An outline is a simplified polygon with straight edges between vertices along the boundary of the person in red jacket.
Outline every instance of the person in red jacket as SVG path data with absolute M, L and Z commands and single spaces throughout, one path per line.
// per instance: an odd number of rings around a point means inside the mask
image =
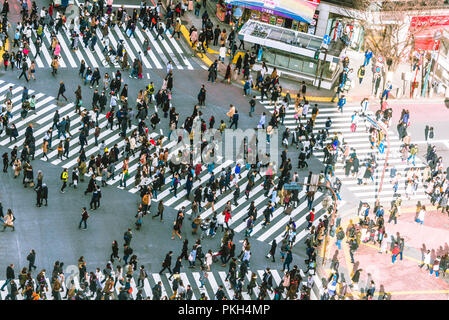
M 397 244 L 394 247 L 393 251 L 392 249 L 392 263 L 394 264 L 395 261 L 397 257 L 400 252 L 399 246 Z
M 225 221 L 227 229 L 231 229 L 230 228 L 228 224 L 228 220 L 229 221 L 231 217 L 231 213 L 230 210 L 225 210 Z
M 195 178 L 196 180 L 200 180 L 199 177 L 200 174 L 202 169 L 201 163 L 198 163 L 195 167 Z
M 309 230 L 310 228 L 313 224 L 313 223 L 315 216 L 315 208 L 312 208 L 311 212 L 309 214 L 306 219 L 307 219 L 308 223 L 308 225 L 306 229 Z

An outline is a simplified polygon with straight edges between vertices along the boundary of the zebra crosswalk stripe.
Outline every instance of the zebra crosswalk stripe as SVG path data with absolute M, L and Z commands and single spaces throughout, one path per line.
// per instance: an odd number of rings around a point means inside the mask
M 179 273 L 180 278 L 183 283 L 185 288 L 190 285 L 193 292 L 192 300 L 198 300 L 203 292 L 209 300 L 214 300 L 217 291 L 220 285 L 222 285 L 228 298 L 232 299 L 234 295 L 234 290 L 230 287 L 230 283 L 226 279 L 227 272 L 223 271 L 215 271 L 207 272 L 208 276 L 205 281 L 204 287 L 200 289 L 200 272 L 196 271 L 190 271 Z M 152 289 L 160 280 L 161 284 L 162 297 L 170 298 L 173 294 L 172 285 L 174 281 L 169 279 L 170 274 L 166 273 L 161 276 L 157 273 L 148 273 L 148 277 L 143 280 L 143 284 L 139 288 L 136 281 L 137 277 L 131 277 L 130 284 L 132 289 L 131 294 L 132 299 L 136 299 L 138 291 L 141 290 L 144 297 L 152 299 L 153 295 Z M 253 290 L 255 294 L 249 295 L 246 291 L 245 284 L 249 282 L 251 278 L 251 271 L 246 273 L 242 295 L 244 300 L 255 300 L 260 293 L 257 285 Z M 271 268 L 271 272 L 273 279 L 273 288 L 281 284 L 282 278 L 278 270 Z M 50 280 L 47 276 L 45 279 L 49 291 L 45 291 L 45 297 L 48 301 L 53 299 Z M 261 285 L 265 270 L 258 269 L 254 271 L 257 277 L 256 284 Z M 76 290 L 81 290 L 78 276 L 74 276 L 65 280 L 66 282 L 73 279 Z M 115 286 L 113 298 L 117 298 L 120 290 L 124 285 L 117 281 Z M 64 281 L 61 285 L 63 289 L 61 292 L 61 299 L 65 301 L 65 295 L 68 292 Z M 9 292 L 9 284 L 4 291 L 0 291 L 1 300 L 5 300 Z M 16 297 L 17 300 L 25 300 L 20 291 Z M 269 297 L 272 300 L 274 296 L 274 292 L 268 291 Z M 4 284 L 6 280 L 0 280 L 0 287 Z M 17 287 L 19 283 L 19 279 L 14 279 Z M 88 289 L 89 295 L 95 294 Z M 100 282 L 104 280 L 104 276 L 100 279 Z
M 373 176 L 373 182 L 366 185 L 358 185 L 355 177 L 350 176 L 346 177 L 344 173 L 344 164 L 340 162 L 335 163 L 335 172 L 345 186 L 363 201 L 373 203 L 376 199 L 378 185 L 381 179 L 380 172 L 383 170 L 385 155 L 380 155 L 377 149 L 371 149 L 369 142 L 369 133 L 364 130 L 363 125 L 363 119 L 359 120 L 359 125 L 355 133 L 350 131 L 350 124 L 353 112 L 360 111 L 360 106 L 344 106 L 343 113 L 337 111 L 337 107 L 333 105 L 320 105 L 313 130 L 316 133 L 325 128 L 325 123 L 330 116 L 332 120 L 332 125 L 329 131 L 330 135 L 327 141 L 330 142 L 334 132 L 338 132 L 342 133 L 343 140 L 351 147 L 355 149 L 359 159 L 363 162 L 373 151 L 377 156 L 377 165 L 376 172 Z M 387 129 L 389 134 L 390 146 L 390 154 L 388 163 L 396 168 L 402 176 L 398 193 L 402 195 L 405 191 L 405 187 L 402 182 L 406 180 L 405 176 L 407 171 L 411 166 L 403 162 L 400 157 L 399 149 L 402 144 L 397 135 L 392 129 Z M 393 190 L 391 185 L 387 182 L 388 178 L 384 180 L 384 184 L 382 192 L 379 196 L 382 202 L 391 201 L 395 199 Z M 287 128 L 295 129 L 298 123 L 294 117 L 294 104 L 290 104 L 285 117 L 284 124 Z M 416 194 L 412 196 L 416 199 L 424 199 L 427 197 L 421 183 Z M 324 159 L 324 151 L 317 150 L 312 153 L 322 162 Z M 270 101 L 258 101 L 262 104 L 272 113 L 275 107 L 269 105 Z M 425 165 L 419 157 L 416 157 L 416 168 L 423 168 Z M 312 114 L 312 108 L 309 108 L 307 118 Z M 386 167 L 386 174 L 390 173 L 390 167 Z M 373 113 L 369 110 L 368 114 L 373 117 Z
M 158 69 L 162 69 L 162 65 L 159 62 L 152 50 L 147 50 L 147 48 L 143 48 L 144 53 L 146 51 L 147 51 L 149 56 L 150 57 L 152 62 L 156 67 Z M 145 40 L 143 36 L 143 35 L 139 29 L 140 28 L 136 28 L 135 32 L 139 39 L 142 44 L 142 46 Z
M 71 54 L 69 49 L 66 44 L 60 32 L 56 35 L 62 50 L 64 50 L 67 57 L 72 68 L 76 68 L 77 66 L 77 65 Z
M 123 40 L 124 47 L 128 53 L 131 65 L 137 55 L 138 51 L 142 53 L 142 60 L 143 66 L 148 69 L 162 69 L 170 59 L 173 63 L 174 68 L 181 70 L 185 69 L 192 70 L 194 69 L 190 60 L 186 55 L 177 40 L 166 34 L 167 39 L 163 39 L 156 41 L 152 31 L 139 29 L 143 26 L 139 21 L 139 27 L 135 29 L 134 35 L 130 38 L 126 35 L 125 26 L 118 27 L 117 25 L 110 29 L 106 37 L 109 38 L 111 46 L 116 50 L 118 45 L 117 40 Z M 105 67 L 120 67 L 119 63 L 112 61 L 108 64 L 105 58 L 105 52 L 107 49 L 102 41 L 103 35 L 98 28 L 94 31 L 98 39 L 91 52 L 91 43 L 85 48 L 82 37 L 79 38 L 78 50 L 71 50 L 71 36 L 70 31 L 66 28 L 62 28 L 56 36 L 61 48 L 59 59 L 60 68 L 77 68 L 83 59 L 89 65 L 95 68 L 102 66 Z M 38 37 L 36 31 L 33 29 L 30 44 L 31 53 L 36 62 L 37 68 L 45 68 L 51 66 L 53 55 L 48 48 L 51 48 L 51 36 L 49 30 L 44 30 L 42 37 L 42 41 L 40 51 L 41 54 L 36 56 L 37 50 L 34 42 Z M 150 47 L 156 50 L 147 50 L 143 45 L 145 38 L 149 39 Z M 143 54 L 148 51 L 148 55 Z
M 263 188 L 263 176 L 256 175 L 254 186 L 250 193 L 250 199 L 246 201 L 245 189 L 248 183 L 248 170 L 242 165 L 241 178 L 236 177 L 232 182 L 232 190 L 219 195 L 217 193 L 217 201 L 214 207 L 216 212 L 220 213 L 226 202 L 233 199 L 233 191 L 236 183 L 241 191 L 235 207 L 233 204 L 232 218 L 229 225 L 237 232 L 243 231 L 246 227 L 246 221 L 242 221 L 249 207 L 249 203 L 253 200 L 258 210 L 268 201 Z M 9 136 L 0 137 L 0 144 L 11 148 L 23 145 L 25 139 L 23 138 L 27 125 L 32 119 L 40 126 L 34 131 L 35 141 L 35 156 L 39 157 L 43 154 L 41 145 L 46 133 L 53 123 L 54 110 L 59 107 L 53 102 L 54 98 L 37 92 L 36 96 L 37 100 L 35 113 L 20 121 L 18 116 L 19 108 L 14 108 L 14 116 L 12 120 L 16 125 L 20 138 L 13 142 L 9 142 Z M 70 117 L 70 131 L 77 131 L 72 133 L 70 150 L 67 158 L 57 159 L 57 150 L 53 150 L 48 153 L 49 163 L 66 168 L 70 168 L 76 165 L 80 146 L 78 138 L 82 119 L 75 113 L 73 104 L 68 104 L 59 108 L 60 118 Z M 255 227 L 251 236 L 255 237 L 263 241 L 271 242 L 274 237 L 278 239 L 283 235 L 284 228 L 290 217 L 302 216 L 307 206 L 303 203 L 294 208 L 290 216 L 284 215 L 284 208 L 278 208 L 274 211 L 271 223 L 266 228 L 262 228 L 263 217 L 259 217 L 255 222 Z M 165 184 L 157 197 L 152 199 L 153 202 L 163 199 L 165 203 L 178 209 L 185 205 L 187 214 L 191 215 L 191 201 L 185 197 L 187 192 L 182 182 L 176 199 L 171 191 L 169 184 Z M 120 150 L 126 144 L 117 130 L 104 129 L 108 122 L 104 115 L 100 114 L 98 118 L 98 126 L 102 129 L 98 141 L 104 140 L 108 148 L 117 143 Z M 127 182 L 129 187 L 135 182 L 135 173 L 139 165 L 140 159 L 139 154 L 129 157 L 129 169 L 130 177 Z M 91 134 L 85 147 L 86 157 L 89 157 L 99 151 L 99 147 L 94 145 L 94 138 Z M 192 191 L 209 179 L 209 172 L 204 168 L 199 177 L 200 181 L 194 181 Z M 114 172 L 116 177 L 107 181 L 108 185 L 112 185 L 118 187 L 119 183 L 118 175 L 123 165 L 117 164 Z M 223 162 L 214 168 L 215 174 L 223 169 L 236 166 L 231 160 Z M 171 148 L 176 144 L 176 140 L 169 140 L 164 137 L 163 147 L 171 149 L 170 154 L 175 154 L 176 148 Z M 18 101 L 22 87 L 13 86 L 13 100 Z M 201 218 L 206 218 L 212 214 L 212 208 L 208 208 L 201 213 Z M 8 88 L 10 84 L 0 82 L 1 86 L 0 91 Z M 138 192 L 138 186 L 133 186 L 129 191 L 133 193 Z M 299 199 L 303 199 L 306 194 L 302 190 L 299 194 Z M 150 137 L 157 139 L 159 133 L 153 132 Z M 316 213 L 317 218 L 325 212 L 319 209 Z M 304 227 L 302 222 L 297 225 L 298 232 Z M 53 134 L 53 143 L 57 145 L 57 137 Z M 321 198 L 321 193 L 317 193 L 316 203 Z M 128 132 L 132 131 L 137 128 L 133 124 Z M 169 177 L 171 173 L 167 171 L 165 178 Z M 125 157 L 120 156 L 119 162 Z M 274 182 L 279 181 L 276 176 Z M 95 129 L 91 128 L 90 133 Z

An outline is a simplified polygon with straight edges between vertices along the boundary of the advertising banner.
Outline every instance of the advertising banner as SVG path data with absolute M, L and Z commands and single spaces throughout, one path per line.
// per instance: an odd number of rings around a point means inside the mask
M 315 12 L 317 6 L 317 2 L 312 1 L 300 0 L 226 0 L 226 3 L 231 5 L 240 6 L 254 10 L 258 10 L 264 12 L 274 15 L 285 17 L 309 23 L 313 20 L 313 16 Z

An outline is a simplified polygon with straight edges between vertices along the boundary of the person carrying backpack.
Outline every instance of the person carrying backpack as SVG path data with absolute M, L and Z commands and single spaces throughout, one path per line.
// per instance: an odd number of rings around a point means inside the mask
M 345 236 L 345 232 L 344 234 L 343 229 L 340 225 L 340 228 L 339 226 L 336 233 L 337 239 L 337 240 L 336 244 L 339 249 L 340 251 L 341 249 L 341 242 L 344 238 Z

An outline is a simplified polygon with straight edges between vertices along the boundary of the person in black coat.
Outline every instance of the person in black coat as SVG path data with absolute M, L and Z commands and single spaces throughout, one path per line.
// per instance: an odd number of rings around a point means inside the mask
M 198 104 L 201 106 L 205 104 L 206 94 L 206 90 L 204 85 L 202 85 L 200 90 L 198 94 Z
M 153 296 L 153 300 L 160 300 L 162 295 L 161 283 L 163 282 L 159 281 L 152 289 Z
M 183 243 L 182 254 L 181 252 L 180 258 L 185 258 L 183 259 L 188 260 L 188 239 L 185 239 Z
M 28 263 L 29 261 L 29 268 L 28 266 L 29 271 L 32 271 L 32 268 L 37 269 L 37 268 L 34 264 L 35 262 L 36 254 L 34 249 L 32 249 L 28 255 L 27 258 Z
M 173 251 L 169 251 L 169 252 L 166 256 L 162 264 L 162 270 L 158 273 L 161 274 L 166 269 L 168 269 L 170 273 L 172 273 L 171 266 L 171 257 L 173 253 Z
M 217 300 L 223 300 L 223 299 L 225 296 L 224 289 L 223 291 L 223 286 L 221 285 L 220 284 L 219 288 L 216 293 L 215 296 Z
M 85 195 L 90 192 L 93 192 L 95 189 L 95 175 L 92 175 L 89 182 L 88 186 L 84 193 Z
M 3 172 L 7 173 L 7 170 L 9 163 L 8 153 L 6 152 L 5 152 L 2 157 L 3 159 Z
M 55 100 L 59 100 L 59 96 L 62 96 L 67 102 L 67 99 L 64 94 L 64 93 L 66 90 L 65 85 L 63 81 L 60 81 L 60 84 L 58 92 L 57 99 Z
M 182 269 L 182 258 L 180 257 L 178 257 L 176 263 L 175 262 L 175 267 L 173 268 L 173 272 L 171 274 L 169 278 L 169 280 L 171 280 L 174 274 L 179 274 L 180 272 L 181 267 Z
M 272 276 L 270 268 L 266 268 L 265 272 L 264 272 L 262 280 L 262 285 L 260 286 L 265 286 L 268 290 L 272 291 L 273 281 L 273 276 Z
M 107 98 L 104 91 L 103 90 L 99 98 L 98 99 L 99 104 L 100 108 L 100 112 L 103 112 L 105 109 L 105 107 L 107 103 Z
M 269 258 L 270 258 L 271 255 L 272 261 L 273 262 L 275 262 L 275 254 L 277 246 L 276 239 L 273 239 L 270 250 L 266 257 Z
M 41 185 L 37 185 L 35 189 L 34 189 L 36 192 L 36 205 L 37 207 L 41 207 L 42 203 L 42 187 Z
M 6 287 L 10 281 L 14 280 L 15 278 L 14 268 L 14 264 L 11 264 L 7 267 L 6 272 L 6 280 L 0 289 L 2 291 L 4 291 L 4 287 Z
M 10 10 L 9 9 L 9 5 L 8 0 L 5 0 L 4 5 L 3 3 L 2 13 L 1 11 L 2 15 L 7 16 L 7 14 L 8 14 Z
M 94 92 L 92 100 L 92 106 L 95 107 L 96 107 L 98 102 L 99 102 L 100 96 L 98 91 L 97 88 Z

